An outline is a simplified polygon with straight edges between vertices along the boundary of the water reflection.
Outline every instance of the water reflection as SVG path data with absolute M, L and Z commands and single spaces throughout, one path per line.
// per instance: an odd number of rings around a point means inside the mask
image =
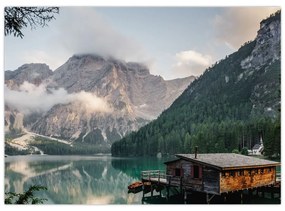
M 174 158 L 171 157 L 167 158 L 162 158 L 160 159 L 148 157 L 143 157 L 145 158 L 138 158 L 112 159 L 111 163 L 113 168 L 114 168 L 123 172 L 129 176 L 138 179 L 140 179 L 140 175 L 141 171 L 150 170 L 165 170 L 165 167 L 164 162 Z
M 164 189 L 161 193 L 163 197 L 146 198 L 143 202 L 142 192 L 134 194 L 128 192 L 127 186 L 133 182 L 140 179 L 140 172 L 144 170 L 165 169 L 164 162 L 172 158 L 165 159 L 149 158 L 113 158 L 109 156 L 88 157 L 86 156 L 39 156 L 13 156 L 5 158 L 5 192 L 10 191 L 20 193 L 27 189 L 32 185 L 42 185 L 47 187 L 49 191 L 43 191 L 37 196 L 49 199 L 46 203 L 57 204 L 139 204 L 143 203 L 158 204 L 167 204 L 184 203 L 181 199 L 176 197 L 177 194 L 174 189 L 170 194 L 172 197 L 166 201 L 166 192 Z M 258 197 L 245 202 L 249 204 L 276 203 L 280 203 L 280 199 L 272 199 Z M 205 202 L 191 200 L 190 204 L 200 204 Z
M 5 158 L 5 191 L 22 192 L 32 185 L 38 184 L 48 187 L 48 191 L 43 192 L 40 196 L 48 199 L 48 203 L 61 204 L 141 204 L 142 193 L 134 194 L 128 194 L 127 186 L 138 178 L 140 170 L 148 168 L 148 163 L 132 161 L 128 159 L 113 159 L 110 157 L 102 157 L 50 156 L 18 156 Z

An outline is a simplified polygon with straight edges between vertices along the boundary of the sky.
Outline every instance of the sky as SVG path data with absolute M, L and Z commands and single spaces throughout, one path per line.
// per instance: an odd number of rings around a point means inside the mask
M 201 74 L 207 66 L 235 51 L 246 41 L 254 39 L 261 20 L 277 9 L 269 8 L 268 5 L 283 5 L 284 0 L 262 0 L 251 2 L 247 0 L 232 1 L 224 0 L 193 0 L 189 1 L 181 0 L 163 0 L 162 3 L 155 0 L 122 0 L 118 1 L 112 0 L 93 1 L 87 0 L 45 0 L 41 1 L 35 0 L 0 0 L 2 19 L 4 7 L 11 5 L 32 6 L 42 4 L 49 6 L 59 5 L 68 6 L 76 6 L 83 5 L 87 6 L 84 12 L 81 7 L 70 10 L 62 7 L 60 13 L 47 27 L 34 30 L 26 29 L 24 39 L 16 38 L 12 36 L 3 36 L 1 44 L 2 48 L 0 64 L 4 70 L 14 70 L 25 63 L 39 62 L 48 64 L 53 71 L 74 54 L 86 51 L 112 55 L 129 61 L 133 60 L 146 63 L 149 67 L 152 74 L 159 75 L 167 79 Z M 249 6 L 254 5 L 267 7 L 231 8 L 235 5 L 241 6 L 245 5 Z M 99 206 L 101 210 L 109 210 L 120 207 Z M 4 118 L 4 100 L 1 102 L 1 118 Z M 0 94 L 2 99 L 4 99 L 4 86 L 2 86 Z M 15 207 L 5 207 L 1 204 L 5 210 L 15 210 Z M 84 209 L 94 210 L 94 206 L 85 206 Z M 169 8 L 152 8 L 148 5 L 167 7 Z M 89 8 L 90 4 L 100 5 L 100 7 Z M 187 210 L 188 206 L 180 206 L 176 208 Z M 257 209 L 268 210 L 268 206 L 262 206 Z M 0 124 L 2 131 L 4 131 L 4 120 Z M 4 150 L 4 142 L 0 142 L 0 148 Z M 123 206 L 125 210 L 134 208 L 131 206 Z M 49 210 L 50 206 L 44 206 L 40 209 Z M 39 208 L 29 206 L 21 208 L 24 209 Z M 137 206 L 136 209 L 143 210 L 145 206 Z M 228 210 L 228 207 L 218 206 L 222 210 Z M 0 168 L 4 169 L 4 162 L 0 162 Z M 238 210 L 238 206 L 233 206 L 229 209 Z M 4 73 L 0 78 L 4 85 Z M 0 197 L 4 198 L 4 193 L 0 191 Z M 103 6 L 107 6 L 117 6 L 110 9 Z M 2 30 L 4 21 L 0 22 Z M 4 170 L 1 176 L 4 180 Z M 134 8 L 137 4 L 140 8 Z M 4 158 L 3 154 L 0 159 Z
M 260 21 L 276 11 L 279 7 L 209 7 L 173 6 L 169 7 L 161 6 L 155 7 L 151 6 L 139 7 L 132 6 L 124 7 L 116 7 L 90 6 L 78 7 L 62 6 L 55 20 L 48 23 L 48 27 L 32 29 L 28 28 L 23 30 L 24 38 L 9 36 L 4 36 L 4 70 L 14 70 L 26 63 L 46 63 L 53 71 L 64 63 L 74 54 L 89 53 L 95 53 L 106 57 L 111 56 L 121 60 L 138 62 L 146 64 L 149 68 L 151 74 L 162 76 L 166 80 L 185 77 L 193 75 L 198 76 L 202 74 L 205 69 L 221 59 L 237 50 L 242 44 L 256 37 Z

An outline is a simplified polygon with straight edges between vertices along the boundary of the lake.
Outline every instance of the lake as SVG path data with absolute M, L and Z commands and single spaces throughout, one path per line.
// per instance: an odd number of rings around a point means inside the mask
M 37 195 L 48 200 L 44 203 L 49 204 L 142 204 L 143 193 L 128 193 L 128 185 L 140 179 L 140 172 L 146 170 L 165 169 L 164 162 L 174 158 L 114 158 L 108 155 L 96 156 L 65 156 L 31 155 L 29 156 L 10 156 L 5 158 L 5 192 L 11 191 L 21 193 L 32 185 L 40 185 L 48 187 L 48 191 L 42 191 Z M 246 203 L 280 203 L 280 200 L 267 198 L 260 198 L 258 197 Z M 162 199 L 155 199 L 146 203 L 162 204 L 163 203 L 184 203 L 174 197 L 168 201 Z
M 110 156 L 48 156 L 32 155 L 30 156 L 10 156 L 5 158 L 5 192 L 10 191 L 20 193 L 27 189 L 32 185 L 40 185 L 48 187 L 48 191 L 40 191 L 44 192 L 41 196 L 49 201 L 45 203 L 58 204 L 142 204 L 142 193 L 133 194 L 128 192 L 128 185 L 135 181 L 139 180 L 141 171 L 152 169 L 164 169 L 164 159 L 150 158 L 113 158 Z

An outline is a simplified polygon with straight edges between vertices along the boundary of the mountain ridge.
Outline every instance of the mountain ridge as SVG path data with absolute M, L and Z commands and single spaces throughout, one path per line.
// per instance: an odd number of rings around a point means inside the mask
M 132 131 L 136 130 L 150 121 L 156 118 L 163 110 L 169 106 L 172 102 L 194 79 L 194 77 L 189 77 L 181 79 L 166 81 L 160 76 L 152 75 L 146 65 L 132 62 L 126 62 L 112 58 L 106 58 L 93 54 L 81 54 L 72 56 L 62 65 L 53 72 L 44 64 L 24 64 L 15 71 L 5 71 L 6 100 L 5 103 L 5 132 L 27 130 L 47 137 L 51 137 L 80 143 L 83 142 L 95 145 L 99 145 L 105 148 L 109 148 L 112 143 Z M 32 94 L 39 95 L 39 98 L 31 99 L 31 105 L 35 101 L 44 101 L 32 106 L 41 106 L 46 101 L 51 104 L 44 109 L 34 113 L 30 108 L 29 113 L 20 118 L 17 111 L 18 105 L 22 102 L 17 102 L 16 97 L 20 96 L 24 99 Z

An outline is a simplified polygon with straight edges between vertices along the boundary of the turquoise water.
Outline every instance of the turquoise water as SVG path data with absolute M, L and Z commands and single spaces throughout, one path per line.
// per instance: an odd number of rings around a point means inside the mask
M 47 203 L 58 204 L 142 204 L 142 193 L 133 194 L 128 192 L 127 186 L 133 182 L 140 179 L 140 172 L 144 170 L 155 169 L 164 169 L 163 159 L 151 158 L 131 158 L 133 159 L 114 158 L 107 156 L 42 156 L 34 155 L 32 156 L 13 156 L 5 158 L 5 192 L 10 191 L 20 193 L 27 189 L 32 185 L 42 185 L 48 187 L 48 191 L 44 191 L 40 196 L 48 199 Z
M 41 191 L 38 196 L 48 199 L 47 204 L 137 204 L 148 203 L 152 204 L 177 203 L 184 203 L 174 194 L 178 194 L 176 190 L 171 190 L 171 198 L 167 200 L 159 197 L 150 198 L 146 198 L 142 201 L 143 197 L 142 192 L 136 193 L 128 193 L 127 186 L 133 182 L 140 180 L 140 172 L 144 170 L 157 170 L 155 169 L 165 170 L 164 162 L 174 158 L 113 158 L 109 156 L 48 156 L 33 155 L 29 156 L 11 156 L 5 158 L 5 192 L 11 191 L 21 193 L 32 185 L 40 185 L 48 187 L 48 191 Z M 280 203 L 280 199 L 275 199 L 255 197 L 254 199 L 246 200 L 246 203 L 260 204 L 265 203 Z M 203 203 L 206 201 L 198 199 L 188 203 Z M 165 191 L 162 191 L 162 196 L 166 195 Z M 234 199 L 232 202 L 235 203 Z

